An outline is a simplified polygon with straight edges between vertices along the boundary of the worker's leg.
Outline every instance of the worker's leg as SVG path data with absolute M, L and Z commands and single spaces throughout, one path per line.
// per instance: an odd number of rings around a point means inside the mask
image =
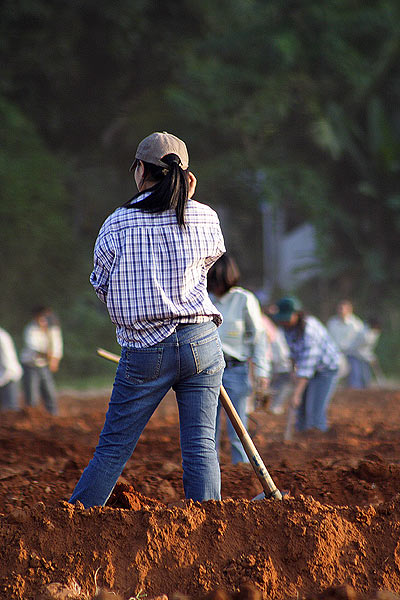
M 177 398 L 179 411 L 184 488 L 186 497 L 198 501 L 213 499 L 220 499 L 220 471 L 215 442 L 216 414 L 224 364 L 223 355 L 215 325 L 210 322 L 205 324 L 189 325 L 178 330 L 180 369 L 179 379 L 174 386 Z
M 57 394 L 53 375 L 47 366 L 45 367 L 41 367 L 39 371 L 40 379 L 40 391 L 46 408 L 49 413 L 53 415 L 57 415 L 59 411 L 58 410 Z
M 324 431 L 328 430 L 327 419 L 327 410 L 333 394 L 336 388 L 337 380 L 337 370 L 327 370 L 317 373 L 310 381 L 306 390 L 306 415 L 307 429 L 314 428 Z
M 73 503 L 79 500 L 86 507 L 105 504 L 134 449 L 143 430 L 154 411 L 171 386 L 176 371 L 174 346 L 159 346 L 142 349 L 123 349 L 117 372 L 105 422 L 94 456 L 80 478 L 69 501 Z

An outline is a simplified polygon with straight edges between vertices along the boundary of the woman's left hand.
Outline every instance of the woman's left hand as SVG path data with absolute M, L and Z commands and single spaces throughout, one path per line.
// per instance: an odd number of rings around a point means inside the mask
M 303 377 L 296 377 L 294 389 L 291 400 L 291 405 L 295 407 L 299 407 L 302 401 L 303 394 L 308 384 L 309 380 Z

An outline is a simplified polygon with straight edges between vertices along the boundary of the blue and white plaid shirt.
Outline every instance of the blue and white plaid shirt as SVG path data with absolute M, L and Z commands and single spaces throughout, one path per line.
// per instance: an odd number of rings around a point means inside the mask
M 316 372 L 327 370 L 337 370 L 339 366 L 339 352 L 323 324 L 316 318 L 312 316 L 306 316 L 304 335 L 300 335 L 297 329 L 285 329 L 285 336 L 291 353 L 291 357 L 295 363 L 296 373 L 298 377 L 312 378 Z
M 138 209 L 121 207 L 115 210 L 102 225 L 94 248 L 94 268 L 89 278 L 98 296 L 107 306 L 111 320 L 116 324 L 117 341 L 121 346 L 134 347 L 146 347 L 154 345 L 169 336 L 179 323 L 198 323 L 214 320 L 218 326 L 222 321 L 221 315 L 211 302 L 207 292 L 207 270 L 226 251 L 217 213 L 208 206 L 190 199 L 186 205 L 185 218 L 186 226 L 184 230 L 178 226 L 174 210 L 168 210 L 161 213 L 147 213 Z M 145 193 L 133 199 L 133 204 L 150 193 Z

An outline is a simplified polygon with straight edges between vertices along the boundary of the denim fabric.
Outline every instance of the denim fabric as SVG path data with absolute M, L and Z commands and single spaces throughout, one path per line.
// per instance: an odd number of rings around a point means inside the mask
M 145 426 L 162 399 L 172 386 L 176 394 L 179 413 L 181 446 L 185 497 L 198 501 L 220 498 L 220 471 L 215 443 L 216 412 L 224 364 L 223 356 L 215 324 L 210 322 L 203 324 L 193 324 L 179 327 L 175 332 L 157 345 L 145 348 L 123 348 L 105 421 L 94 456 L 80 478 L 69 502 L 81 501 L 85 507 L 105 504 L 134 449 Z
M 352 356 L 347 356 L 348 364 L 349 362 L 350 371 L 347 379 L 347 383 L 350 388 L 359 389 L 363 389 L 368 388 L 371 380 L 371 372 L 369 364 L 365 361 L 356 357 Z
M 251 390 L 249 379 L 249 370 L 248 363 L 244 362 L 226 369 L 224 371 L 222 382 L 245 428 L 247 428 L 246 402 Z M 240 462 L 250 462 L 237 435 L 229 419 L 226 419 L 228 436 L 231 444 L 231 459 L 233 464 Z M 221 408 L 221 404 L 219 401 L 217 417 L 217 447 L 219 447 L 220 430 L 219 421 L 219 417 Z
M 19 409 L 18 397 L 19 393 L 19 382 L 11 381 L 0 388 L 0 411 L 15 410 Z
M 313 428 L 323 431 L 327 431 L 327 410 L 332 396 L 336 388 L 338 371 L 336 370 L 324 370 L 316 373 L 309 382 L 304 392 L 301 404 L 298 409 L 296 427 L 297 431 L 306 431 Z
M 23 383 L 26 405 L 29 406 L 38 406 L 40 401 L 40 396 L 42 396 L 45 406 L 48 412 L 54 415 L 58 415 L 58 406 L 53 375 L 47 366 L 41 367 L 23 365 L 24 370 L 23 379 Z

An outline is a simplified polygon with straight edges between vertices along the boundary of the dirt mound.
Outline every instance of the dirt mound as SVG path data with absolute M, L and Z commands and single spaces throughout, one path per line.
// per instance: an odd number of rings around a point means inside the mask
M 400 393 L 378 390 L 367 392 L 337 392 L 330 411 L 331 430 L 326 434 L 312 432 L 283 443 L 285 417 L 261 412 L 253 413 L 248 429 L 278 488 L 291 492 L 282 502 L 270 500 L 250 501 L 262 489 L 250 465 L 230 466 L 228 443 L 223 431 L 221 457 L 223 502 L 194 503 L 183 499 L 177 412 L 172 396 L 167 397 L 151 420 L 106 507 L 86 510 L 78 503 L 75 507 L 66 502 L 81 472 L 91 456 L 104 420 L 107 397 L 61 397 L 62 416 L 51 417 L 38 408 L 2 415 L 0 426 L 0 599 L 90 599 L 99 587 L 119 594 L 122 599 L 149 600 L 157 596 L 200 598 L 309 598 L 355 600 L 362 597 L 388 600 L 400 591 L 400 436 Z

